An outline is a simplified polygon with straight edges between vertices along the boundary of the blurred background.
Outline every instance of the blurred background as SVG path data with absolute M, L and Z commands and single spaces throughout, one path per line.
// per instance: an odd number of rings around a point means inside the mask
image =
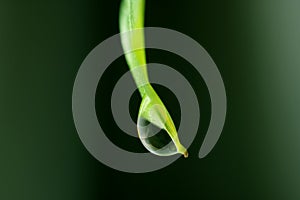
M 83 60 L 92 49 L 108 37 L 118 33 L 118 15 L 120 1 L 79 0 L 75 1 L 58 0 L 46 1 L 17 1 L 0 0 L 0 138 L 0 199 L 73 199 L 104 199 L 108 198 L 139 199 L 283 199 L 293 200 L 300 199 L 300 129 L 299 125 L 300 113 L 300 88 L 300 0 L 209 1 L 198 0 L 182 1 L 163 0 L 146 2 L 146 17 L 145 26 L 163 27 L 176 30 L 186 34 L 200 43 L 213 58 L 221 73 L 226 87 L 228 102 L 227 118 L 222 135 L 212 152 L 202 160 L 198 159 L 198 151 L 206 132 L 210 114 L 210 102 L 205 83 L 186 61 L 173 54 L 156 50 L 147 51 L 148 61 L 170 65 L 184 75 L 190 82 L 197 93 L 201 109 L 201 117 L 200 128 L 196 139 L 189 149 L 190 155 L 188 159 L 181 158 L 166 168 L 146 174 L 130 174 L 114 170 L 97 161 L 88 152 L 80 141 L 73 122 L 71 105 L 72 89 L 76 74 Z M 112 118 L 109 108 L 111 91 L 118 78 L 128 70 L 125 60 L 121 57 L 109 67 L 99 83 L 96 99 L 96 107 L 100 123 L 112 142 L 125 149 L 138 152 L 146 151 L 137 139 L 131 138 L 119 130 Z M 171 113 L 177 126 L 180 121 L 180 110 L 172 92 L 162 87 L 156 86 L 163 100 L 167 98 Z M 130 111 L 134 120 L 140 99 L 135 92 L 130 105 Z

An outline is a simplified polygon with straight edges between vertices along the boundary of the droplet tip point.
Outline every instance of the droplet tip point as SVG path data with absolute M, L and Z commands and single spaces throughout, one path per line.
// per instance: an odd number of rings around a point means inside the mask
M 189 154 L 188 153 L 186 150 L 183 155 L 184 155 L 184 158 L 187 158 Z

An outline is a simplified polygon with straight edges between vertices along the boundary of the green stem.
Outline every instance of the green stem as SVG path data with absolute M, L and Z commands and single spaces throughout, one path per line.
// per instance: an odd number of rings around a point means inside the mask
M 145 0 L 126 0 L 122 2 L 120 12 L 120 20 L 119 18 L 120 23 L 121 39 L 123 47 L 129 52 L 124 55 L 131 71 L 133 77 L 141 95 L 143 97 L 146 93 L 144 85 L 149 85 L 149 80 L 147 71 L 145 50 L 144 48 L 145 44 L 144 39 L 144 33 L 143 29 L 144 25 L 144 20 Z

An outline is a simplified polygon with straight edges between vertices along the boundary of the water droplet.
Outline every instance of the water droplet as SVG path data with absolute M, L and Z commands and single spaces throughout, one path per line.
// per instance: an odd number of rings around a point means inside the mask
M 148 151 L 149 151 L 154 154 L 161 156 L 168 156 L 173 155 L 177 153 L 177 149 L 174 143 L 169 135 L 166 130 L 162 129 L 150 122 L 144 118 L 139 116 L 138 118 L 137 125 L 139 137 L 142 143 Z

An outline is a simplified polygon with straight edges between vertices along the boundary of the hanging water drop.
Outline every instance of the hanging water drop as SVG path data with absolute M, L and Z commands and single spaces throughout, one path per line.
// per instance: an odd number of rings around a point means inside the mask
M 162 129 L 150 122 L 146 119 L 140 116 L 139 116 L 137 121 L 137 125 L 139 137 L 142 143 L 147 150 L 154 154 L 161 156 L 168 156 L 176 154 L 177 152 L 176 146 L 169 135 L 166 130 Z

